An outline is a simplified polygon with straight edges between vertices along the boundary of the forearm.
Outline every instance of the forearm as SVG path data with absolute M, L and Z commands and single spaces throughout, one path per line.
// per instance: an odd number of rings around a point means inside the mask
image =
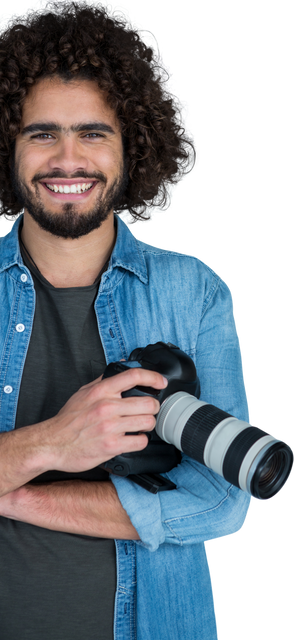
M 40 474 L 50 469 L 54 468 L 54 460 L 51 454 L 48 445 L 48 440 L 50 437 L 51 424 L 52 420 L 48 420 L 40 423 L 0 434 L 0 497 L 12 492 L 21 487 Z
M 48 529 L 76 534 L 115 539 L 129 539 L 138 540 L 139 537 L 126 512 L 119 501 L 115 488 L 111 482 L 87 482 L 79 480 L 71 480 L 38 485 L 28 484 L 0 498 L 0 515 Z

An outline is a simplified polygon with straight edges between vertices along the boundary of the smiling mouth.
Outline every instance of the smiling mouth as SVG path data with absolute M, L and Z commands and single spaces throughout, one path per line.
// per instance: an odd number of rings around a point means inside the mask
M 41 184 L 47 192 L 48 193 L 54 198 L 58 200 L 83 200 L 88 197 L 88 196 L 95 188 L 99 181 L 95 180 L 93 183 L 92 187 L 86 191 L 83 191 L 83 193 L 61 193 L 53 191 L 47 187 L 46 186 L 45 182 L 41 182 Z M 89 182 L 93 182 L 90 179 Z
M 84 182 L 86 183 L 63 184 L 54 184 L 44 183 L 47 189 L 55 193 L 68 194 L 81 194 L 86 192 L 90 190 L 93 186 L 95 182 Z

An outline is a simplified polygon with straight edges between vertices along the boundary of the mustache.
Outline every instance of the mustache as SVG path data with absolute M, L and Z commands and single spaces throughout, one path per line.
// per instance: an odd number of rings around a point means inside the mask
M 105 175 L 100 171 L 90 174 L 82 170 L 68 175 L 63 172 L 59 170 L 56 170 L 49 173 L 44 174 L 40 173 L 36 173 L 32 180 L 32 184 L 41 181 L 46 181 L 46 179 L 52 179 L 56 178 L 63 179 L 68 179 L 83 178 L 89 181 L 94 180 L 98 180 L 106 185 L 107 179 Z

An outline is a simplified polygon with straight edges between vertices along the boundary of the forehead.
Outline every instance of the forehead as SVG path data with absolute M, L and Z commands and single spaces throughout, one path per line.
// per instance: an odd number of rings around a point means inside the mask
M 22 116 L 22 126 L 27 126 L 35 121 L 54 121 L 66 127 L 74 122 L 81 121 L 94 121 L 101 118 L 117 130 L 121 129 L 115 112 L 109 105 L 106 100 L 105 94 L 100 90 L 95 81 L 79 79 L 68 82 L 64 82 L 60 77 L 52 77 L 39 80 L 31 89 L 26 98 L 23 105 Z

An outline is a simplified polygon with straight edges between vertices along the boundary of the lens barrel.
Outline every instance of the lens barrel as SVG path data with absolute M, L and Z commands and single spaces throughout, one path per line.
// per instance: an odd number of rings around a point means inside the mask
M 163 403 L 157 417 L 156 432 L 165 441 L 175 446 L 190 457 L 205 465 L 239 488 L 260 499 L 270 498 L 280 490 L 288 478 L 293 462 L 293 453 L 287 445 L 248 423 L 237 419 L 214 406 L 199 400 L 190 394 L 180 391 L 168 397 Z

